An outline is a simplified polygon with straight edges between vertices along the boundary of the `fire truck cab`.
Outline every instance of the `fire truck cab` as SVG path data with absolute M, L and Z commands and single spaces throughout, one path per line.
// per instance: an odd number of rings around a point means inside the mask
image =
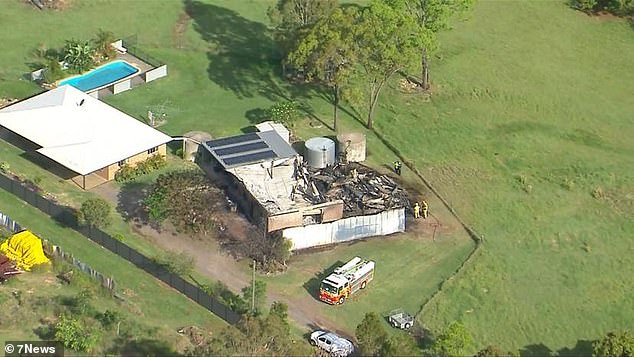
M 319 299 L 330 304 L 343 304 L 349 297 L 367 286 L 367 283 L 373 280 L 374 274 L 375 262 L 361 259 L 360 257 L 355 257 L 347 263 L 338 268 L 321 282 Z

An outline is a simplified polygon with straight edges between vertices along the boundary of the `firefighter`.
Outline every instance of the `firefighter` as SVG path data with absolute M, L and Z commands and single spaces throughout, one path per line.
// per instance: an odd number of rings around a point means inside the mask
M 422 202 L 422 215 L 424 219 L 427 219 L 428 215 L 428 205 L 426 201 L 424 199 Z
M 414 215 L 415 219 L 421 218 L 420 217 L 420 206 L 418 202 L 416 202 L 413 207 Z
M 394 170 L 397 175 L 401 176 L 401 171 L 402 163 L 399 161 L 394 161 L 393 166 L 394 164 Z

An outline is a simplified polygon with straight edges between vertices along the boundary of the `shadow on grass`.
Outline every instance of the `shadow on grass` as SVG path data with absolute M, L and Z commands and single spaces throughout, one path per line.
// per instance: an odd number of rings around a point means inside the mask
M 118 338 L 114 346 L 106 354 L 111 354 L 125 356 L 179 356 L 181 355 L 175 352 L 167 341 L 144 338 L 138 339 L 130 339 Z
M 589 357 L 593 355 L 593 349 L 592 345 L 593 341 L 587 340 L 578 340 L 576 344 L 573 348 L 563 348 L 557 351 L 557 355 L 561 357 Z
M 331 95 L 322 87 L 308 83 L 289 83 L 283 81 L 280 66 L 281 58 L 267 27 L 262 23 L 249 20 L 232 10 L 194 0 L 184 0 L 185 11 L 194 21 L 194 28 L 210 46 L 208 54 L 209 65 L 207 70 L 209 79 L 224 89 L 231 91 L 240 98 L 248 98 L 260 95 L 272 101 L 297 101 L 300 105 L 300 111 L 304 112 L 309 118 L 319 121 L 332 130 L 334 130 L 315 114 L 311 106 L 304 102 L 316 95 L 332 103 Z M 245 117 L 256 124 L 262 120 L 263 108 L 257 108 L 246 111 Z M 340 110 L 346 111 L 345 107 Z
M 127 222 L 133 222 L 137 228 L 139 228 L 150 223 L 149 216 L 144 204 L 144 200 L 150 187 L 148 183 L 128 182 L 123 184 L 117 196 L 117 205 L 116 210 L 123 218 Z
M 331 273 L 338 267 L 345 263 L 341 261 L 338 261 L 332 265 L 321 272 L 318 273 L 313 277 L 303 284 L 304 289 L 316 300 L 319 301 L 319 289 L 321 281 L 325 278 Z
M 542 343 L 538 344 L 528 345 L 519 350 L 520 357 L 540 357 L 549 356 L 553 355 L 553 351 L 548 347 Z

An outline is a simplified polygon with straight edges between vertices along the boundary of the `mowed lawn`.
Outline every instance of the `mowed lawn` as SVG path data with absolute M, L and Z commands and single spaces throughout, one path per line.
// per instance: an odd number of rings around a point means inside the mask
M 424 172 L 468 222 L 486 237 L 483 255 L 420 316 L 421 321 L 436 329 L 455 319 L 463 320 L 481 347 L 491 342 L 510 349 L 542 344 L 553 350 L 575 346 L 578 340 L 593 340 L 612 330 L 632 328 L 634 319 L 634 241 L 634 87 L 634 31 L 625 21 L 599 20 L 568 9 L 563 2 L 480 1 L 467 21 L 455 24 L 455 30 L 442 36 L 443 48 L 433 63 L 434 97 L 426 103 L 387 92 L 375 126 Z
M 20 223 L 24 228 L 29 229 L 41 237 L 59 246 L 66 252 L 105 275 L 114 277 L 117 285 L 117 291 L 125 300 L 121 307 L 131 315 L 138 317 L 141 322 L 158 329 L 160 335 L 173 341 L 179 338 L 175 331 L 184 326 L 195 325 L 213 332 L 217 332 L 226 326 L 225 322 L 187 298 L 123 259 L 92 242 L 72 229 L 64 228 L 44 214 L 16 198 L 10 193 L 0 190 L 0 211 Z M 21 331 L 16 337 L 36 338 L 31 329 L 27 332 Z M 4 331 L 1 335 L 8 338 L 13 336 L 11 331 Z M 23 326 L 32 329 L 37 326 Z
M 422 323 L 437 330 L 453 320 L 462 320 L 473 334 L 478 347 L 493 343 L 512 350 L 541 343 L 553 350 L 574 346 L 578 340 L 594 339 L 614 329 L 632 328 L 634 317 L 634 266 L 632 237 L 634 233 L 634 151 L 633 136 L 634 31 L 623 21 L 590 18 L 569 8 L 562 2 L 481 1 L 464 22 L 456 22 L 453 30 L 441 36 L 442 47 L 431 63 L 434 94 L 430 100 L 398 93 L 395 79 L 385 91 L 376 114 L 375 128 L 435 184 L 467 222 L 486 237 L 483 253 L 419 316 Z M 40 12 L 20 2 L 6 2 L 0 17 L 0 28 L 19 35 L 6 37 L 0 58 L 0 96 L 24 97 L 39 90 L 19 77 L 28 70 L 29 52 L 41 42 L 60 47 L 67 38 L 90 38 L 98 28 L 110 29 L 123 36 L 136 33 L 141 47 L 169 64 L 169 77 L 106 100 L 140 119 L 151 109 L 164 107 L 169 122 L 160 128 L 176 136 L 192 130 L 205 130 L 215 136 L 232 135 L 251 125 L 258 109 L 267 108 L 273 101 L 291 97 L 308 104 L 316 116 L 328 121 L 332 108 L 317 92 L 288 86 L 277 80 L 272 42 L 265 36 L 267 0 L 187 2 L 193 18 L 181 34 L 176 23 L 185 5 L 179 2 L 82 2 L 63 12 Z M 327 267 L 382 242 L 339 247 L 334 251 L 298 258 L 288 275 L 271 278 L 269 286 L 305 294 L 298 284 L 313 275 L 316 267 Z M 420 253 L 422 257 L 437 257 L 439 264 L 435 272 L 421 264 L 421 286 L 405 292 L 398 302 L 409 309 L 420 305 L 449 268 L 446 262 L 458 263 L 467 246 L 443 242 Z M 347 326 L 352 326 L 365 308 L 388 306 L 389 289 L 377 284 L 355 303 L 324 311 Z M 369 135 L 369 162 L 378 167 L 394 158 L 375 136 Z M 414 249 L 408 246 L 393 250 L 371 251 L 398 275 L 405 263 L 397 263 L 398 251 Z M 298 131 L 303 136 L 333 134 L 325 129 L 305 129 L 305 120 Z M 360 123 L 344 112 L 341 126 L 360 130 Z M 349 321 L 338 311 L 348 311 L 355 317 Z M 46 27 L 45 33 L 30 29 Z M 384 273 L 378 264 L 377 277 Z
M 437 289 L 442 280 L 447 278 L 465 258 L 473 248 L 473 244 L 468 240 L 459 238 L 450 234 L 442 234 L 436 242 L 419 238 L 410 233 L 384 238 L 376 238 L 347 245 L 342 245 L 321 252 L 301 254 L 292 258 L 287 273 L 277 276 L 262 278 L 267 284 L 267 290 L 292 299 L 312 299 L 318 302 L 319 282 L 335 269 L 356 256 L 375 261 L 376 265 L 374 280 L 368 284 L 367 288 L 354 296 L 342 305 L 332 306 L 321 302 L 318 309 L 342 330 L 352 334 L 367 312 L 373 311 L 382 315 L 393 309 L 402 308 L 412 314 L 418 313 L 422 305 Z M 385 327 L 389 328 L 386 322 Z

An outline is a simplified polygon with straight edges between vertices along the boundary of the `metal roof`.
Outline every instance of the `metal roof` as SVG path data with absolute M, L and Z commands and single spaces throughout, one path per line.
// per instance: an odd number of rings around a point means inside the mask
M 256 163 L 267 161 L 289 158 L 297 155 L 296 151 L 275 131 L 266 131 L 262 132 L 257 132 L 207 141 L 205 145 L 207 149 L 214 157 L 225 169 L 229 169 Z
M 95 98 L 69 85 L 64 85 L 24 100 L 0 110 L 0 125 L 40 146 L 37 152 L 82 175 L 87 175 L 97 170 L 171 141 L 171 137 L 149 126 Z

